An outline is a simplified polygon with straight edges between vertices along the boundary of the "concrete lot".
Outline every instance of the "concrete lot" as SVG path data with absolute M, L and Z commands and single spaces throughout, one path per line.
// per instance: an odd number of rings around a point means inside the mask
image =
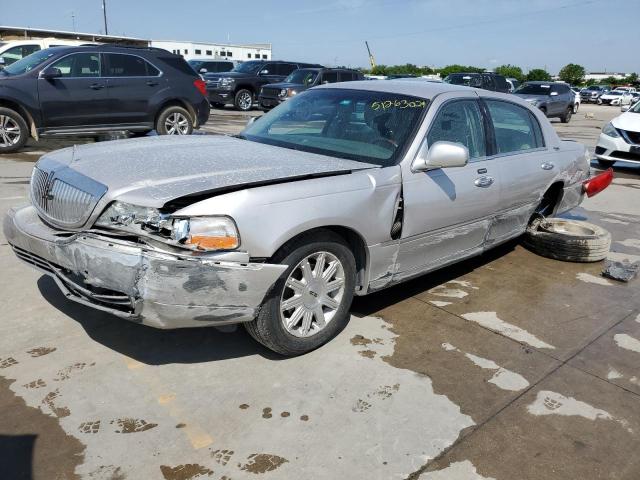
M 18 262 L 0 237 L 0 298 L 3 311 L 0 341 L 0 479 L 216 479 L 418 479 L 422 480 L 607 479 L 639 479 L 640 467 L 640 279 L 625 285 L 599 277 L 603 265 L 563 263 L 539 257 L 513 242 L 483 256 L 356 301 L 350 325 L 330 344 L 301 358 L 283 359 L 256 345 L 241 328 L 160 331 L 130 323 L 66 301 L 52 281 Z M 571 213 L 572 218 L 587 219 L 612 231 L 612 259 L 640 260 L 640 167 L 619 165 L 613 186 Z M 0 159 L 0 212 L 25 201 L 30 169 L 42 152 L 73 142 L 49 141 L 30 147 L 28 152 Z M 554 122 L 561 135 L 594 146 L 602 124 L 620 113 L 618 108 L 585 105 L 568 126 Z M 214 111 L 205 132 L 236 133 L 246 121 L 243 114 Z

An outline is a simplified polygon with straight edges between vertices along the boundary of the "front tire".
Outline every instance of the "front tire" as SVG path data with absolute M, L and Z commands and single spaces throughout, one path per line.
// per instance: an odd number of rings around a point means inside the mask
M 29 135 L 29 130 L 26 122 L 20 114 L 13 110 L 6 108 L 0 108 L 0 154 L 7 153 L 11 153 L 17 151 L 24 146 L 28 139 Z
M 157 118 L 156 129 L 158 135 L 190 135 L 193 131 L 193 121 L 188 111 L 182 107 L 176 106 L 170 106 L 163 110 Z
M 253 94 L 249 90 L 245 89 L 240 89 L 236 94 L 234 100 L 234 104 L 236 109 L 242 111 L 248 111 L 252 108 L 253 102 Z
M 349 310 L 355 290 L 356 269 L 354 255 L 341 237 L 328 230 L 321 230 L 301 236 L 283 247 L 273 258 L 273 262 L 289 266 L 276 282 L 264 300 L 257 318 L 253 322 L 245 323 L 245 327 L 250 335 L 261 344 L 277 353 L 288 356 L 300 355 L 316 349 L 330 340 L 345 327 L 349 319 Z

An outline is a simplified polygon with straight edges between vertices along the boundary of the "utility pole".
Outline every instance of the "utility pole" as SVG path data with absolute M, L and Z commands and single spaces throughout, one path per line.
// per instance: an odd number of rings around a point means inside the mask
M 75 13 L 72 11 L 71 15 L 72 21 L 73 32 L 76 32 L 76 26 L 75 17 Z
M 102 4 L 104 23 L 104 27 L 105 35 L 108 35 L 107 15 L 106 8 L 106 0 L 102 0 Z

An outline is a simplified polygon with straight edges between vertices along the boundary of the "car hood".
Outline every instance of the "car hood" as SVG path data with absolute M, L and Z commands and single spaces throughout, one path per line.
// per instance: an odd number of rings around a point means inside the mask
M 611 123 L 616 128 L 629 131 L 640 132 L 640 113 L 626 112 L 621 115 L 613 119 Z
M 222 192 L 251 186 L 346 173 L 353 171 L 378 167 L 376 165 L 288 149 L 225 136 L 195 135 L 191 136 L 165 136 L 104 142 L 73 147 L 53 152 L 42 157 L 38 164 L 47 170 L 59 170 L 69 168 L 106 186 L 108 190 L 103 199 L 109 201 L 117 199 L 127 203 L 158 208 L 175 199 L 206 193 Z
M 214 73 L 207 73 L 202 76 L 206 79 L 210 79 L 211 80 L 223 78 L 246 78 L 255 77 L 257 74 L 238 72 L 228 71 L 230 72 Z

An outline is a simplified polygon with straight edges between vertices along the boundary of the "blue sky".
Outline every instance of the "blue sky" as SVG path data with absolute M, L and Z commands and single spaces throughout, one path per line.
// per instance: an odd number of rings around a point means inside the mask
M 226 42 L 228 37 L 232 43 L 268 42 L 273 44 L 274 58 L 365 67 L 368 63 L 364 41 L 368 40 L 379 65 L 409 63 L 438 66 L 455 63 L 490 67 L 506 63 L 516 64 L 524 68 L 546 68 L 554 74 L 566 63 L 580 63 L 590 71 L 640 71 L 638 15 L 640 11 L 640 0 L 460 0 L 203 0 L 196 2 L 157 0 L 107 0 L 109 32 L 145 38 Z M 7 25 L 72 30 L 72 12 L 75 16 L 76 31 L 97 32 L 103 30 L 101 0 L 22 0 L 0 10 L 0 24 Z

